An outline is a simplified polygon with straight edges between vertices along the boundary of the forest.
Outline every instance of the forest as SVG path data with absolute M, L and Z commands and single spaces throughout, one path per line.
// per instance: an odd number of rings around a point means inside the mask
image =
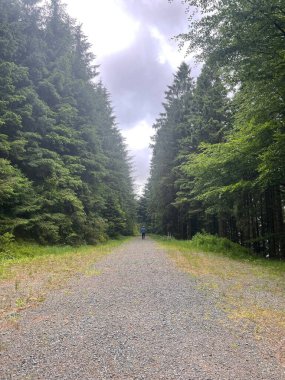
M 0 233 L 3 244 L 14 238 L 35 241 L 41 244 L 93 244 L 120 235 L 129 235 L 133 233 L 135 221 L 135 202 L 131 174 L 131 166 L 123 139 L 117 127 L 108 92 L 97 76 L 99 72 L 86 37 L 77 23 L 68 16 L 60 0 L 51 0 L 45 4 L 38 0 L 0 0 L 0 209 Z
M 179 44 L 187 47 L 189 54 L 194 54 L 201 67 L 199 78 L 193 78 L 190 66 L 185 62 L 180 65 L 165 93 L 163 109 L 153 126 L 155 132 L 150 176 L 139 202 L 134 195 L 131 164 L 124 141 L 117 126 L 108 91 L 100 80 L 99 68 L 88 41 L 80 25 L 67 14 L 61 0 L 51 0 L 45 3 L 39 0 L 0 0 L 0 244 L 15 238 L 45 244 L 92 244 L 117 236 L 134 234 L 137 222 L 146 224 L 148 231 L 174 236 L 179 239 L 190 239 L 198 233 L 206 233 L 229 239 L 265 256 L 285 258 L 285 54 L 285 7 L 283 0 L 224 0 L 218 1 L 184 0 L 189 9 L 189 30 L 175 37 Z
M 195 80 L 191 77 L 191 69 L 186 63 L 182 63 L 165 93 L 164 110 L 154 123 L 153 154 L 150 177 L 139 202 L 139 219 L 148 225 L 156 233 L 172 235 L 181 239 L 190 239 L 199 232 L 212 234 L 227 238 L 253 250 L 262 256 L 285 258 L 284 208 L 285 204 L 285 17 L 285 5 L 283 0 L 223 0 L 219 1 L 185 0 L 190 9 L 189 30 L 176 37 L 180 45 L 187 46 L 189 54 L 195 52 L 197 61 L 204 63 L 199 77 Z

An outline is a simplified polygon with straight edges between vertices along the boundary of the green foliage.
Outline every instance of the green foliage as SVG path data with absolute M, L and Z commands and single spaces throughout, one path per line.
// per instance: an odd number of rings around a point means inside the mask
M 234 74 L 234 78 L 242 81 L 266 79 L 266 80 L 277 79 L 276 73 L 284 73 L 284 62 L 283 48 L 284 32 L 284 3 L 280 0 L 239 0 L 235 2 L 229 0 L 215 1 L 193 0 L 185 0 L 193 8 L 193 15 L 198 10 L 200 15 L 191 18 L 189 32 L 180 35 L 181 40 L 187 43 L 189 50 L 194 51 L 200 50 L 200 56 L 207 59 L 210 57 L 213 62 L 217 62 L 229 71 L 235 69 L 230 75 Z
M 243 260 L 256 260 L 257 256 L 253 254 L 250 250 L 226 238 L 221 238 L 216 235 L 212 235 L 204 232 L 200 232 L 195 235 L 191 240 L 177 240 L 173 238 L 169 239 L 165 237 L 154 236 L 154 238 L 163 244 L 179 248 L 186 252 L 214 253 L 220 255 L 229 257 L 233 259 Z
M 207 144 L 201 145 L 201 153 L 189 157 L 188 163 L 183 166 L 182 170 L 190 175 L 195 177 L 194 181 L 193 192 L 199 199 L 204 201 L 209 204 L 212 208 L 226 207 L 224 197 L 231 197 L 233 198 L 242 193 L 253 188 L 258 192 L 259 186 L 259 174 L 257 169 L 261 164 L 264 153 L 264 149 L 272 138 L 275 129 L 273 124 L 257 125 L 253 123 L 250 123 L 232 131 L 228 136 L 226 142 L 219 144 Z
M 10 258 L 12 254 L 12 248 L 14 240 L 14 235 L 8 232 L 0 236 L 0 259 L 2 260 L 8 258 Z
M 258 167 L 259 177 L 259 181 L 261 185 L 265 187 L 269 185 L 275 185 L 283 182 L 285 175 L 285 164 L 284 166 L 285 158 L 285 135 L 279 128 L 274 130 L 273 129 L 272 143 L 266 146 L 266 149 L 263 150 L 260 155 L 260 161 Z
M 285 223 L 284 206 L 285 202 L 284 109 L 285 102 L 284 71 L 285 64 L 284 47 L 285 25 L 284 19 L 285 9 L 282 0 L 222 1 L 186 0 L 190 10 L 189 31 L 177 37 L 181 44 L 186 44 L 190 52 L 196 52 L 198 59 L 204 60 L 204 66 L 193 88 L 183 95 L 192 102 L 186 104 L 177 96 L 172 110 L 168 103 L 170 97 L 166 97 L 165 112 L 155 127 L 157 131 L 154 141 L 154 151 L 151 176 L 149 181 L 150 195 L 143 197 L 155 231 L 168 232 L 178 237 L 190 238 L 203 230 L 232 240 L 265 255 L 280 257 L 285 256 Z M 183 119 L 175 118 L 183 108 Z M 178 73 L 174 79 L 180 83 L 182 77 Z M 168 154 L 166 159 L 161 152 Z M 179 136 L 178 131 L 184 131 Z
M 167 233 L 168 231 L 177 232 L 176 226 L 178 222 L 178 215 L 177 210 L 173 205 L 176 194 L 176 188 L 175 183 L 177 179 L 177 174 L 175 170 L 181 142 L 187 137 L 187 131 L 189 127 L 187 120 L 193 101 L 193 80 L 191 77 L 190 69 L 186 63 L 182 63 L 174 77 L 173 84 L 169 87 L 165 94 L 164 112 L 156 122 L 154 126 L 156 133 L 153 140 L 153 156 L 151 164 L 151 179 L 148 188 L 149 193 L 148 198 L 149 208 L 152 215 L 151 219 L 155 220 L 153 230 L 160 233 Z
M 5 234 L 5 238 L 0 237 L 1 243 L 1 248 L 3 245 L 2 241 L 5 240 L 7 254 L 0 252 L 0 278 L 1 276 L 1 269 L 4 269 L 15 263 L 23 263 L 32 261 L 33 259 L 53 257 L 59 257 L 65 255 L 74 254 L 78 254 L 86 252 L 92 253 L 97 247 L 115 247 L 124 242 L 126 238 L 120 236 L 116 239 L 106 241 L 102 241 L 100 244 L 75 246 L 73 245 L 40 245 L 34 242 L 20 241 L 15 241 L 13 235 L 12 236 L 8 233 L 9 234 Z
M 269 270 L 271 275 L 283 278 L 285 271 L 285 264 L 284 260 L 265 258 L 258 256 L 250 250 L 225 238 L 220 238 L 217 236 L 204 233 L 197 233 L 192 240 L 182 240 L 170 239 L 164 236 L 153 235 L 152 237 L 159 243 L 165 247 L 173 249 L 175 253 L 178 249 L 190 263 L 190 267 L 195 273 L 195 269 L 199 269 L 199 273 L 207 273 L 211 275 L 218 273 L 222 275 L 228 270 L 227 263 L 231 263 L 232 261 L 241 262 L 251 263 L 257 271 L 263 277 L 262 269 Z M 220 259 L 224 260 L 224 256 L 231 261 L 224 261 L 225 267 L 221 266 L 223 264 Z M 235 276 L 240 275 L 236 269 L 231 274 Z M 208 259 L 211 260 L 215 260 L 214 265 L 209 265 Z M 215 266 L 219 264 L 219 268 Z
M 229 255 L 231 257 L 246 258 L 248 259 L 251 253 L 250 250 L 243 247 L 238 244 L 233 242 L 226 238 L 223 238 L 205 233 L 197 233 L 191 241 L 191 247 L 195 249 L 200 250 L 203 252 L 212 252 L 221 253 L 225 255 Z
M 89 50 L 90 46 L 80 28 L 66 13 L 60 0 L 53 0 L 44 5 L 38 1 L 21 2 L 0 0 L 0 30 L 2 47 L 0 61 L 0 194 L 1 201 L 0 220 L 0 232 L 13 232 L 17 238 L 36 240 L 42 244 L 75 244 L 94 243 L 105 240 L 109 235 L 127 234 L 132 232 L 135 221 L 135 204 L 130 173 L 130 166 L 123 140 L 117 128 L 107 92 L 101 83 L 95 84 L 93 79 L 97 74 L 97 66 L 93 64 L 94 57 Z
M 167 101 L 164 105 L 166 111 L 154 126 L 157 132 L 154 141 L 154 150 L 149 188 L 149 193 L 147 201 L 150 219 L 154 221 L 154 231 L 174 234 L 178 237 L 187 238 L 197 232 L 197 226 L 200 215 L 201 204 L 190 195 L 193 187 L 192 180 L 181 168 L 188 159 L 189 153 L 196 154 L 200 143 L 204 141 L 216 143 L 224 140 L 225 133 L 230 127 L 231 114 L 226 89 L 218 72 L 215 68 L 205 65 L 195 85 L 192 81 L 189 69 L 186 64 L 182 64 L 175 76 L 174 83 L 166 94 Z M 189 216 L 191 212 L 193 221 L 191 234 L 189 230 Z

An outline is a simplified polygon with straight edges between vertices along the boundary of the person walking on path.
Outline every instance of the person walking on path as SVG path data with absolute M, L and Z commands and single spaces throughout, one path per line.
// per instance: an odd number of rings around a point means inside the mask
M 145 239 L 146 231 L 146 229 L 144 225 L 143 227 L 142 225 L 141 230 L 142 239 Z

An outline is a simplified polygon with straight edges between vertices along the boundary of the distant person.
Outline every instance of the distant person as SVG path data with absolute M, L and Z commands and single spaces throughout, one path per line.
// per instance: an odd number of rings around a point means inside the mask
M 142 225 L 141 230 L 142 239 L 145 239 L 146 231 L 146 229 L 144 225 L 143 227 Z

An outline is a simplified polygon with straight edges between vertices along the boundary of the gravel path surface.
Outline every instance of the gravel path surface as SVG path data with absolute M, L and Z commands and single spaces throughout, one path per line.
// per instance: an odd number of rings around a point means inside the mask
M 51 293 L 46 301 L 36 308 L 22 313 L 19 329 L 7 330 L 2 333 L 0 357 L 1 379 L 68 379 L 75 380 L 132 379 L 231 380 L 275 380 L 284 379 L 284 370 L 269 350 L 253 339 L 249 331 L 241 331 L 233 327 L 231 322 L 216 306 L 217 300 L 211 294 L 199 289 L 198 281 L 179 271 L 161 248 L 149 239 L 142 241 L 138 238 L 134 238 L 96 264 L 96 269 L 102 271 L 100 275 L 78 278 L 74 278 L 67 288 Z

